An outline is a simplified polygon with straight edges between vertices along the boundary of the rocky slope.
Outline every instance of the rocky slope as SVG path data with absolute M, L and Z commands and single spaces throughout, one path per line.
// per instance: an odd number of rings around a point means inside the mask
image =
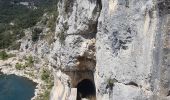
M 76 98 L 79 100 L 86 98 L 92 100 L 166 100 L 170 99 L 170 78 L 168 77 L 170 72 L 169 68 L 170 64 L 170 36 L 169 32 L 170 16 L 170 4 L 169 0 L 59 0 L 58 7 L 59 15 L 55 35 L 55 41 L 52 48 L 49 59 L 51 64 L 55 70 L 55 85 L 51 93 L 51 100 L 72 100 Z
M 42 20 L 32 27 L 24 30 L 25 36 L 19 40 L 21 44 L 19 52 L 17 52 L 15 57 L 5 61 L 0 61 L 0 67 L 4 69 L 2 71 L 8 74 L 11 72 L 20 75 L 27 75 L 20 73 L 28 70 L 31 73 L 34 69 L 37 74 L 35 79 L 41 77 L 40 73 L 43 68 L 46 68 L 53 72 L 54 76 L 54 86 L 51 92 L 50 100 L 107 100 L 170 100 L 170 80 L 169 76 L 170 70 L 170 0 L 59 0 L 58 5 L 58 11 L 51 15 L 47 13 L 43 15 Z M 24 63 L 24 57 L 30 55 L 34 58 L 33 68 L 27 68 L 20 71 L 16 70 L 16 62 Z M 55 18 L 58 14 L 55 32 L 55 35 L 53 31 L 55 20 Z M 12 65 L 12 67 L 7 65 L 8 63 Z

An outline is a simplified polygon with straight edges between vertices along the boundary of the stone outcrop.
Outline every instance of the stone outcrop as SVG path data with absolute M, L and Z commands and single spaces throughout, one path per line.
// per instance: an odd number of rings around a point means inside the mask
M 58 4 L 58 9 L 59 13 L 55 36 L 56 41 L 53 43 L 53 47 L 50 56 L 50 62 L 55 70 L 55 85 L 51 93 L 51 100 L 63 100 L 75 97 L 69 94 L 76 94 L 73 91 L 77 92 L 77 96 L 77 100 L 86 98 L 92 100 L 166 100 L 170 99 L 170 78 L 168 77 L 170 72 L 169 68 L 170 66 L 170 36 L 169 32 L 170 26 L 170 4 L 169 0 L 98 0 L 60 0 Z M 95 94 L 90 96 L 84 96 L 83 92 L 81 92 L 78 86 L 83 80 L 87 80 L 92 83 L 95 90 Z

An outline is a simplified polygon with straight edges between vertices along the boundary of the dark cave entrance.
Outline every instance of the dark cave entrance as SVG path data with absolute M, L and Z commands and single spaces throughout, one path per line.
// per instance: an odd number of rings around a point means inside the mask
M 91 80 L 87 79 L 86 79 L 82 80 L 82 81 L 78 83 L 77 88 L 77 100 L 82 100 L 80 99 L 85 98 L 91 100 L 97 100 L 95 99 L 96 97 L 96 89 L 94 84 Z

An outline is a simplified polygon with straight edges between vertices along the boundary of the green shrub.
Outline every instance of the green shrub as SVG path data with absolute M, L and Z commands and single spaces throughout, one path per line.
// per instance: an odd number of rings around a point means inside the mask
M 18 71 L 19 70 L 25 69 L 26 66 L 25 65 L 20 63 L 16 63 L 15 67 Z
M 13 42 L 15 43 L 11 44 L 11 47 L 10 45 L 8 49 L 11 50 L 19 50 L 20 48 L 21 43 L 19 42 Z
M 53 79 L 54 80 L 49 70 L 44 68 L 42 71 L 41 78 L 42 80 L 46 82 L 45 89 L 45 91 L 39 95 L 37 99 L 35 100 L 49 100 L 50 96 L 50 92 L 52 88 L 54 85 Z
M 43 95 L 41 95 L 43 99 L 44 100 L 49 100 L 50 96 L 50 91 L 48 90 L 46 90 Z
M 50 76 L 50 71 L 46 69 L 44 69 L 42 70 L 41 79 L 47 83 L 49 82 Z
M 24 35 L 25 37 L 25 34 L 23 30 L 18 28 L 16 30 L 14 27 L 13 31 L 13 35 L 14 33 L 16 35 L 16 39 L 21 39 Z
M 9 55 L 4 51 L 1 51 L 0 54 L 0 58 L 1 60 L 5 60 L 8 59 Z
M 35 100 L 49 100 L 50 96 L 50 90 L 46 90 L 41 94 L 40 94 L 38 98 Z
M 4 51 L 0 51 L 0 60 L 5 60 L 12 57 L 17 56 L 14 54 L 7 54 L 6 51 L 2 50 Z
M 30 64 L 33 64 L 34 62 L 34 60 L 32 56 L 30 55 L 27 60 L 28 60 L 29 65 Z
M 31 55 L 25 58 L 26 62 L 24 64 L 18 63 L 16 63 L 15 68 L 19 70 L 22 70 L 26 68 L 27 67 L 33 67 L 34 63 L 34 60 L 32 56 Z
M 25 58 L 26 61 L 25 64 L 26 67 L 33 67 L 34 65 L 34 60 L 32 56 L 31 55 Z
M 1 33 L 0 34 L 0 49 L 6 48 L 10 46 L 14 41 L 12 40 L 16 37 L 14 36 L 8 31 L 5 32 Z
M 115 78 L 111 79 L 110 77 L 107 81 L 107 87 L 112 90 L 114 85 L 114 83 L 118 82 Z
M 38 28 L 35 28 L 32 33 L 32 41 L 34 42 L 38 41 L 40 33 L 42 32 L 42 29 Z

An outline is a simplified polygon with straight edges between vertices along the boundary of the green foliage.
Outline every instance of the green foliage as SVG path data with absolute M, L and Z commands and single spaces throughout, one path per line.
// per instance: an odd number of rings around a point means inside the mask
M 10 45 L 14 42 L 12 40 L 16 37 L 12 35 L 9 31 L 5 31 L 4 33 L 0 33 L 0 49 L 6 48 L 10 46 L 8 45 Z
M 28 67 L 33 67 L 34 63 L 34 60 L 32 56 L 31 55 L 26 58 L 25 66 Z
M 6 51 L 2 50 L 4 51 L 0 51 L 0 60 L 5 60 L 11 57 L 17 56 L 14 54 L 7 54 Z
M 18 29 L 14 29 L 12 30 L 12 34 L 18 35 L 16 37 L 16 39 L 21 39 L 24 35 L 25 37 L 25 34 L 22 29 L 16 28 Z
M 46 69 L 43 69 L 42 71 L 41 78 L 42 80 L 48 83 L 49 81 L 50 75 L 50 71 Z
M 49 90 L 45 91 L 45 92 L 43 96 L 43 99 L 45 100 L 49 100 L 50 95 L 50 91 Z
M 40 33 L 42 32 L 42 29 L 38 28 L 35 28 L 32 33 L 32 41 L 34 42 L 38 41 Z
M 0 59 L 3 60 L 7 59 L 9 56 L 5 51 L 1 51 L 0 54 Z
M 35 100 L 49 100 L 50 96 L 50 90 L 45 90 L 44 93 L 40 94 L 40 96 Z
M 33 57 L 30 55 L 27 60 L 28 60 L 29 65 L 30 64 L 33 64 L 34 62 Z
M 22 70 L 28 67 L 33 67 L 34 63 L 34 60 L 32 56 L 31 55 L 29 56 L 25 59 L 27 61 L 23 64 L 19 63 L 16 63 L 15 68 L 18 70 Z
M 21 43 L 19 42 L 15 42 L 11 44 L 11 47 L 10 45 L 8 49 L 13 50 L 19 50 L 20 48 Z
M 52 88 L 54 85 L 53 79 L 54 80 L 49 70 L 44 68 L 42 71 L 41 78 L 42 80 L 46 82 L 45 89 L 45 91 L 39 95 L 37 99 L 35 100 L 49 100 L 50 96 L 50 92 Z
M 20 63 L 16 63 L 15 68 L 18 70 L 22 70 L 26 68 L 26 66 L 25 65 Z
M 111 89 L 112 90 L 115 82 L 118 82 L 115 78 L 111 79 L 110 77 L 107 81 L 107 87 Z
M 36 8 L 33 7 L 33 5 L 29 5 L 30 7 L 29 7 L 22 5 L 19 4 L 20 0 L 0 0 L 0 49 L 7 48 L 8 48 L 12 45 L 17 43 L 13 43 L 17 40 L 23 37 L 24 35 L 23 29 L 24 31 L 24 29 L 32 27 L 36 25 L 36 23 L 40 21 L 41 19 L 41 18 L 45 12 L 51 12 L 55 10 L 56 10 L 56 8 L 58 0 L 32 0 L 26 1 L 28 0 L 22 0 L 24 3 L 24 1 L 29 2 L 33 2 L 31 3 L 29 4 L 33 4 L 34 2 L 34 6 L 36 6 Z M 37 35 L 35 33 L 35 38 L 32 39 L 35 40 L 37 39 Z M 49 27 L 54 27 L 53 25 Z M 31 6 L 33 8 L 30 8 Z

